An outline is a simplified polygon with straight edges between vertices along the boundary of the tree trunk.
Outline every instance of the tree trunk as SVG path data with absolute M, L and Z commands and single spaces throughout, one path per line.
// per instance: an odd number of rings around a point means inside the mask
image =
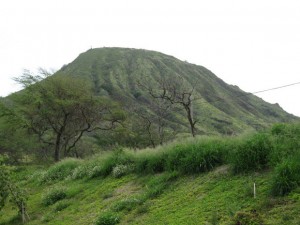
M 57 163 L 60 159 L 60 148 L 61 134 L 59 134 L 61 133 L 57 134 L 56 139 L 55 148 L 54 159 Z
M 195 137 L 195 121 L 193 119 L 192 111 L 190 107 L 191 106 L 185 106 L 185 111 L 186 109 L 188 119 L 190 126 L 192 136 Z

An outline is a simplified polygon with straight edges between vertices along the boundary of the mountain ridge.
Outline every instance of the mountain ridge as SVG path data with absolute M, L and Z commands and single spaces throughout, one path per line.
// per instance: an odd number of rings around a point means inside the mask
M 95 48 L 82 53 L 72 62 L 62 67 L 58 73 L 62 73 L 65 75 L 83 78 L 92 84 L 96 95 L 105 95 L 123 104 L 125 109 L 130 107 L 134 104 L 138 104 L 147 109 L 151 98 L 148 93 L 137 84 L 142 81 L 153 87 L 157 88 L 162 78 L 174 79 L 175 76 L 180 76 L 185 84 L 195 87 L 196 94 L 200 96 L 199 102 L 195 104 L 194 108 L 195 116 L 201 119 L 198 124 L 198 133 L 207 134 L 230 134 L 241 133 L 245 130 L 250 129 L 260 129 L 268 126 L 273 123 L 282 122 L 290 122 L 298 119 L 297 117 L 284 111 L 278 104 L 271 104 L 252 94 L 244 92 L 237 86 L 228 84 L 218 77 L 211 71 L 202 66 L 182 61 L 172 56 L 167 55 L 163 53 L 141 49 L 123 48 Z M 184 112 L 181 111 L 174 116 L 184 120 Z

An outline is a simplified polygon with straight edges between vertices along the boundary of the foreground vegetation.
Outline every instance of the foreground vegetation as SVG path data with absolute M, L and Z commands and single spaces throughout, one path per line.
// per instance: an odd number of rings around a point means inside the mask
M 120 148 L 83 160 L 68 158 L 47 168 L 30 165 L 11 168 L 14 172 L 11 178 L 27 191 L 27 209 L 30 220 L 28 224 L 181 224 L 299 224 L 300 220 L 299 212 L 300 208 L 300 162 L 299 158 L 300 136 L 300 125 L 279 124 L 264 132 L 246 135 L 242 137 L 205 137 L 179 141 L 154 149 L 146 149 L 137 152 Z M 21 219 L 16 210 L 10 208 L 14 205 L 8 202 L 0 213 L 0 224 L 21 224 Z M 256 190 L 254 194 L 254 183 Z

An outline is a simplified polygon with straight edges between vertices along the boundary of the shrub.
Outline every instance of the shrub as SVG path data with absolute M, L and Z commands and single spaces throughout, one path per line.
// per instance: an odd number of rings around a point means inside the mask
M 163 172 L 165 168 L 165 154 L 164 154 L 160 152 L 156 152 L 152 153 L 146 152 L 136 157 L 135 162 L 135 170 L 137 173 L 146 174 L 150 174 Z
M 224 153 L 226 152 L 222 147 L 216 140 L 216 142 L 212 141 L 194 142 L 178 145 L 173 148 L 168 155 L 166 160 L 167 162 L 167 170 L 172 171 L 176 170 L 186 174 L 190 174 L 202 172 L 206 172 L 212 169 L 216 166 L 222 164 L 224 161 Z
M 105 160 L 104 160 L 102 168 L 102 172 L 104 176 L 106 176 L 110 174 L 112 172 L 113 168 L 119 164 L 125 165 L 130 164 L 132 163 L 132 159 L 131 155 L 128 154 L 121 149 L 119 150 L 117 150 L 112 154 Z
M 236 213 L 233 219 L 234 221 L 233 225 L 239 224 L 244 225 L 263 225 L 264 223 L 264 222 L 260 215 L 254 210 L 250 212 L 245 212 L 241 211 Z
M 70 203 L 65 201 L 59 201 L 55 206 L 54 211 L 57 212 L 64 210 L 66 208 L 70 205 Z
M 232 152 L 230 159 L 233 167 L 234 172 L 238 173 L 239 172 L 245 172 L 259 170 L 266 168 L 268 165 L 268 159 L 273 147 L 268 135 L 261 133 L 259 133 L 250 138 L 238 145 L 236 150 Z
M 133 156 L 125 152 L 121 149 L 118 149 L 111 153 L 107 153 L 106 155 L 102 155 L 93 160 L 89 160 L 74 169 L 72 173 L 69 177 L 71 179 L 93 178 L 103 176 L 107 176 L 112 173 L 115 168 L 117 174 L 117 170 L 121 173 L 129 173 L 132 169 Z M 120 171 L 122 170 L 123 172 Z M 126 174 L 121 174 L 124 175 Z
M 130 198 L 132 199 L 126 199 L 116 203 L 113 208 L 115 211 L 120 212 L 118 211 L 122 211 L 124 210 L 129 212 L 129 211 L 133 210 L 136 206 L 141 204 L 143 201 L 139 199 L 135 198 Z
M 50 183 L 57 180 L 62 180 L 66 178 L 71 175 L 72 175 L 73 170 L 78 167 L 81 163 L 81 160 L 70 158 L 66 159 L 65 159 L 60 162 L 57 163 L 52 166 L 45 172 L 41 178 L 41 182 L 44 183 Z
M 61 200 L 67 198 L 66 189 L 62 187 L 57 187 L 55 188 L 49 189 L 46 194 L 42 197 L 42 201 L 43 205 L 47 206 L 52 205 L 57 202 Z
M 299 124 L 277 124 L 272 127 L 271 132 L 272 136 L 272 140 L 274 147 L 271 154 L 270 159 L 270 165 L 275 166 L 279 164 L 292 155 L 295 155 L 299 153 L 300 145 L 300 128 Z
M 132 170 L 133 172 L 133 165 L 116 165 L 113 169 L 112 173 L 113 177 L 118 178 L 119 178 L 130 173 Z
M 120 221 L 120 219 L 118 215 L 114 213 L 110 212 L 106 212 L 99 216 L 95 222 L 95 225 L 115 225 L 119 223 Z
M 127 165 L 132 164 L 133 160 L 133 157 L 121 149 L 117 149 L 116 151 L 111 154 L 108 155 L 101 160 L 99 162 L 100 165 L 95 166 L 90 174 L 90 178 L 92 178 L 102 176 L 107 176 L 112 173 L 114 167 L 115 167 L 118 165 Z
M 275 174 L 273 178 L 271 192 L 274 196 L 282 196 L 287 194 L 300 185 L 300 156 L 288 159 L 287 159 L 280 164 L 275 168 Z

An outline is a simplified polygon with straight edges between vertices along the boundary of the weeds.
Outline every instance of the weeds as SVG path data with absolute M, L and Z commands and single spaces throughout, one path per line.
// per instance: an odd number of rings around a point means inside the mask
M 280 164 L 275 168 L 275 174 L 273 178 L 271 191 L 274 196 L 282 196 L 287 194 L 296 188 L 300 185 L 300 156 L 288 159 L 287 159 Z
M 61 200 L 66 198 L 67 197 L 66 190 L 64 187 L 57 187 L 55 188 L 49 189 L 46 193 L 42 198 L 42 204 L 45 206 L 53 205 L 55 203 Z
M 247 140 L 238 145 L 236 150 L 232 152 L 231 157 L 231 162 L 235 173 L 244 172 L 257 171 L 266 168 L 268 165 L 268 160 L 273 147 L 268 135 L 263 133 L 258 133 L 251 137 Z
M 115 225 L 119 223 L 120 221 L 120 217 L 116 214 L 112 212 L 106 212 L 102 214 L 97 218 L 96 222 L 95 220 L 95 225 Z
M 40 180 L 41 183 L 50 183 L 54 181 L 62 180 L 66 178 L 71 175 L 75 168 L 76 168 L 82 163 L 81 160 L 70 158 L 66 159 L 65 159 L 60 162 L 55 164 L 48 169 L 42 176 Z

